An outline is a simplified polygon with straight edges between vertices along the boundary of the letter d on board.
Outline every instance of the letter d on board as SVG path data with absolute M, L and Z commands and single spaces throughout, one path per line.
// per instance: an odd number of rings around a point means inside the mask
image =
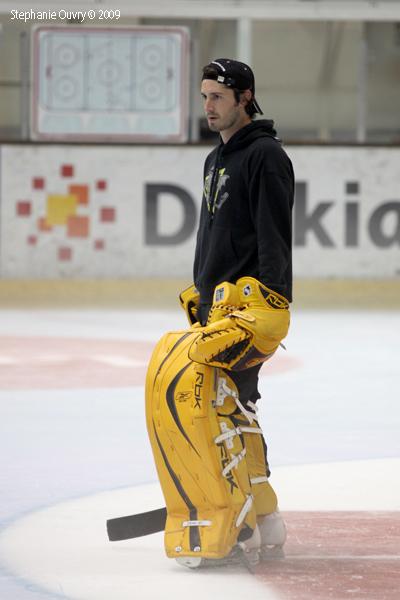
M 188 192 L 179 186 L 167 183 L 159 183 L 157 184 L 146 184 L 145 189 L 145 243 L 148 245 L 174 245 L 182 243 L 190 237 L 194 230 L 196 222 L 196 207 L 194 201 Z M 183 220 L 179 228 L 172 234 L 161 234 L 159 231 L 159 210 L 163 195 L 172 195 L 180 202 L 183 210 Z

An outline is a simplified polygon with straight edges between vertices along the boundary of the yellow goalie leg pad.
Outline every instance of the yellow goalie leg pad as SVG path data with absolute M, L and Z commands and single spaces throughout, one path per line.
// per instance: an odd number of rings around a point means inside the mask
M 248 469 L 257 516 L 261 516 L 275 512 L 277 509 L 277 497 L 268 479 L 270 473 L 266 453 L 266 447 L 263 435 L 258 423 L 255 420 L 249 427 L 243 428 L 244 444 L 246 448 L 246 461 Z
M 239 540 L 249 536 L 256 525 L 256 512 L 245 458 L 246 450 L 243 444 L 243 437 L 232 419 L 236 406 L 237 388 L 228 376 L 218 369 L 195 363 L 188 358 L 188 351 L 196 333 L 189 331 L 167 333 L 157 345 L 149 365 L 146 382 L 146 414 L 148 431 L 156 465 L 167 508 L 167 518 L 165 532 L 165 547 L 168 557 L 191 556 L 210 558 L 224 558 Z

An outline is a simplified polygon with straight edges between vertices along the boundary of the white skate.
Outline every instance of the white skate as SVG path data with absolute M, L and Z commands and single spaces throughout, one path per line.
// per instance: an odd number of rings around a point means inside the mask
M 283 549 L 284 544 L 286 540 L 286 527 L 283 518 L 278 510 L 275 512 L 258 518 L 258 526 L 261 534 L 260 557 L 260 561 L 284 558 L 285 555 Z

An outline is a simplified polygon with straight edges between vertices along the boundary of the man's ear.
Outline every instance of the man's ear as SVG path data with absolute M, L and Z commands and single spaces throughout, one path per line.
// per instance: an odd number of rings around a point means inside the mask
M 250 90 L 246 90 L 243 92 L 241 92 L 240 97 L 240 104 L 244 106 L 244 107 L 250 103 L 252 98 L 252 93 Z

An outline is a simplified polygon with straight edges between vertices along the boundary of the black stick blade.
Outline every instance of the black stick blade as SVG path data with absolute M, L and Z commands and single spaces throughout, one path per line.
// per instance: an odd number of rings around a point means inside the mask
M 107 520 L 107 532 L 110 541 L 117 541 L 136 538 L 159 532 L 164 530 L 166 521 L 167 513 L 166 508 L 161 508 L 146 512 Z

